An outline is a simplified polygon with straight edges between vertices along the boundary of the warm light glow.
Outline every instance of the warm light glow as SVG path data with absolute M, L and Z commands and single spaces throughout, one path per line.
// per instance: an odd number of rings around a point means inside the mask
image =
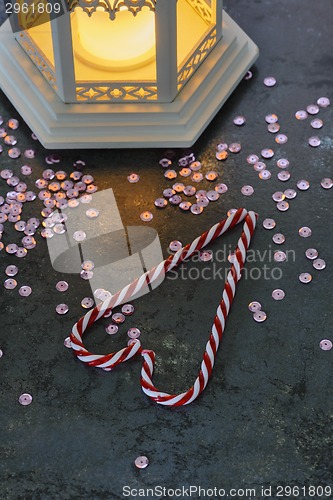
M 73 27 L 77 37 L 76 52 L 77 57 L 91 66 L 97 68 L 118 71 L 135 69 L 152 61 L 155 56 L 155 15 L 148 9 L 144 9 L 135 16 L 125 8 L 118 12 L 115 20 L 110 20 L 108 13 L 99 9 L 90 17 L 80 8 L 76 8 Z

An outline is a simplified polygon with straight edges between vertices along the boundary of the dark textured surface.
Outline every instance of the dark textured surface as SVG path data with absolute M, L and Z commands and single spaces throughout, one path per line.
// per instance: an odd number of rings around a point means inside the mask
M 331 481 L 332 425 L 332 352 L 322 352 L 318 345 L 321 338 L 332 338 L 332 192 L 321 189 L 319 180 L 332 175 L 332 108 L 320 112 L 325 124 L 318 134 L 322 139 L 321 148 L 311 149 L 307 144 L 308 137 L 315 134 L 308 122 L 296 122 L 294 112 L 332 91 L 332 41 L 333 9 L 330 0 L 226 2 L 228 12 L 258 44 L 261 52 L 252 81 L 243 81 L 193 149 L 206 170 L 217 168 L 230 190 L 198 218 L 169 207 L 155 215 L 151 226 L 157 229 L 164 249 L 172 238 L 188 242 L 222 217 L 231 206 L 243 206 L 260 212 L 260 222 L 252 247 L 257 254 L 276 248 L 271 241 L 272 233 L 261 228 L 264 217 L 274 216 L 278 230 L 287 236 L 285 248 L 295 251 L 295 260 L 276 266 L 267 253 L 263 263 L 249 263 L 246 270 L 281 267 L 282 279 L 242 279 L 212 376 L 204 395 L 188 407 L 170 410 L 153 405 L 139 390 L 140 359 L 107 373 L 85 367 L 62 344 L 82 310 L 79 301 L 90 292 L 88 285 L 76 275 L 61 275 L 51 268 L 45 243 L 39 238 L 37 246 L 20 265 L 19 282 L 33 285 L 33 294 L 28 299 L 18 298 L 17 290 L 1 292 L 0 348 L 5 352 L 1 362 L 1 426 L 0 457 L 1 498 L 121 499 L 123 485 L 139 488 L 161 485 L 171 488 L 192 485 L 223 488 L 256 488 L 259 499 L 261 485 L 326 485 Z M 195 378 L 223 284 L 220 280 L 180 281 L 167 281 L 150 296 L 139 299 L 131 325 L 141 327 L 143 345 L 157 352 L 156 385 L 167 391 L 181 391 L 190 386 Z M 163 151 L 135 151 L 64 152 L 61 167 L 69 171 L 74 159 L 84 158 L 100 189 L 113 187 L 125 226 L 140 224 L 139 213 L 148 208 L 166 185 L 158 163 Z M 269 161 L 273 175 L 269 182 L 260 181 L 245 159 L 249 153 L 259 153 L 263 147 L 274 147 L 277 156 L 290 158 L 292 178 L 285 184 L 277 180 L 275 161 Z M 287 213 L 278 212 L 271 198 L 272 192 L 294 186 L 301 177 L 312 183 L 308 192 L 299 192 Z M 87 347 L 105 352 L 122 347 L 125 334 L 117 339 L 106 338 L 101 327 L 87 338 Z M 264 116 L 272 112 L 279 114 L 281 130 L 290 136 L 286 146 L 277 146 L 265 127 Z M 54 306 L 61 301 L 53 286 L 62 277 L 72 284 L 64 300 L 71 305 L 69 315 L 57 317 Z M 221 164 L 214 159 L 216 143 L 240 141 L 244 150 Z M 323 272 L 315 272 L 303 252 L 309 247 L 316 247 L 328 265 Z M 255 324 L 246 306 L 254 299 L 261 301 L 269 317 L 264 324 Z M 34 167 L 31 185 L 45 167 L 43 148 L 38 147 L 38 156 L 28 163 Z M 29 131 L 23 125 L 17 132 L 21 149 L 32 145 Z M 149 456 L 150 467 L 138 471 L 132 463 L 140 453 Z M 23 160 L 9 160 L 4 152 L 0 158 L 1 168 L 8 166 L 18 172 Z M 214 249 L 237 242 L 238 229 L 210 247 Z M 6 119 L 17 114 L 1 94 L 0 112 Z M 23 408 L 16 401 L 21 392 L 30 392 L 34 399 L 31 405 Z M 19 261 L 2 252 L 0 256 L 0 270 L 3 281 L 5 265 Z M 231 119 L 239 113 L 248 117 L 246 127 L 236 129 Z M 271 291 L 278 286 L 287 292 L 283 302 L 272 301 Z M 310 285 L 299 284 L 298 273 L 310 271 L 315 277 Z M 278 86 L 268 90 L 261 81 L 271 73 L 278 79 Z M 298 237 L 298 227 L 309 225 L 314 232 L 308 240 Z M 239 189 L 245 184 L 253 185 L 256 193 L 248 199 L 242 196 Z M 134 170 L 142 176 L 139 183 L 131 187 L 125 177 Z M 24 219 L 36 213 L 42 204 L 37 202 L 25 208 Z M 4 243 L 18 239 L 11 227 L 6 225 Z M 0 182 L 0 195 L 6 191 L 5 181 Z M 298 498 L 311 498 L 308 493 Z

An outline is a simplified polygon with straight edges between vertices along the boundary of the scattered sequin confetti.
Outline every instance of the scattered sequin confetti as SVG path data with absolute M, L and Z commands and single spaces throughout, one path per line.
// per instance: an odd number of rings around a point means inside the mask
M 305 226 L 299 229 L 299 235 L 304 238 L 310 237 L 312 233 L 312 231 L 309 227 Z
M 276 224 L 275 220 L 271 218 L 266 218 L 263 222 L 263 227 L 266 229 L 270 230 L 274 228 L 275 228 Z
M 198 215 L 202 213 L 204 209 L 201 205 L 200 207 L 199 204 L 193 204 L 190 209 L 191 211 L 194 215 Z
M 135 309 L 133 305 L 131 304 L 124 304 L 121 309 L 122 313 L 126 316 L 130 316 L 134 313 Z
M 277 161 L 277 166 L 282 169 L 288 168 L 290 164 L 288 159 L 284 158 L 282 158 Z
M 242 148 L 241 149 L 241 144 L 239 143 L 231 143 L 228 148 L 230 152 L 234 153 L 238 153 L 240 152 Z
M 71 349 L 72 348 L 71 341 L 70 337 L 66 337 L 68 338 L 65 338 L 64 342 L 64 346 L 69 349 Z
M 277 203 L 277 206 L 276 204 L 278 210 L 283 212 L 288 210 L 290 206 L 288 202 L 286 201 L 281 201 Z
M 310 185 L 309 181 L 302 179 L 298 181 L 297 182 L 297 188 L 302 191 L 308 190 L 310 186 Z
M 267 314 L 263 311 L 262 310 L 254 312 L 253 317 L 253 319 L 257 322 L 264 322 L 267 318 Z
M 153 218 L 153 214 L 149 211 L 144 211 L 146 212 L 142 212 L 140 215 L 141 220 L 145 222 L 150 222 Z
M 325 269 L 326 265 L 326 263 L 323 259 L 319 258 L 318 258 L 313 261 L 313 267 L 317 270 L 321 270 Z
M 227 185 L 223 183 L 220 183 L 215 186 L 216 193 L 217 192 L 219 194 L 223 194 L 227 192 L 228 191 L 228 187 Z
M 216 158 L 217 160 L 222 161 L 226 160 L 228 157 L 228 152 L 223 150 L 222 151 L 218 151 L 216 154 Z
M 314 115 L 319 113 L 319 109 L 320 110 L 318 105 L 316 104 L 312 104 L 308 105 L 306 109 L 309 114 Z
M 280 131 L 280 125 L 277 123 L 272 123 L 267 126 L 267 129 L 270 133 L 275 134 Z
M 274 155 L 274 151 L 272 149 L 266 148 L 261 151 L 261 156 L 266 159 L 269 159 L 273 157 Z
M 273 192 L 272 198 L 275 202 L 279 202 L 284 200 L 286 196 L 285 195 L 283 192 L 279 191 L 278 191 L 274 193 Z
M 140 329 L 138 328 L 132 327 L 134 328 L 130 328 L 127 332 L 128 337 L 132 339 L 136 339 L 140 337 L 141 333 Z
M 288 142 L 288 137 L 284 134 L 277 134 L 275 138 L 275 142 L 279 144 L 284 144 Z
M 140 180 L 140 176 L 138 174 L 134 173 L 130 174 L 127 178 L 128 182 L 131 183 L 136 183 Z
M 74 240 L 78 242 L 81 242 L 85 240 L 87 236 L 85 232 L 81 230 L 74 232 L 73 237 Z
M 301 273 L 299 276 L 299 280 L 303 283 L 308 283 L 312 281 L 312 275 L 309 273 Z
M 60 315 L 65 315 L 69 310 L 69 308 L 67 304 L 61 303 L 63 304 L 58 304 L 56 307 L 56 312 Z
M 299 120 L 305 120 L 308 116 L 308 115 L 307 111 L 303 110 L 300 110 L 295 113 L 295 116 L 298 121 Z
M 13 265 L 8 265 L 5 271 L 5 274 L 10 277 L 13 277 L 17 275 L 18 274 L 18 270 L 17 266 Z
M 253 301 L 249 303 L 248 308 L 251 312 L 255 312 L 260 311 L 262 306 L 260 302 L 257 301 Z
M 321 187 L 325 189 L 331 189 L 333 186 L 333 180 L 330 178 L 325 178 L 321 180 Z
M 310 123 L 312 128 L 317 129 L 321 129 L 323 126 L 323 121 L 321 119 L 317 118 L 310 121 L 312 122 Z
M 294 189 L 290 188 L 284 191 L 285 198 L 289 199 L 293 199 L 297 196 L 297 192 Z
M 26 406 L 31 404 L 33 399 L 31 395 L 27 393 L 24 393 L 20 395 L 18 400 L 19 402 L 22 406 Z
M 310 260 L 313 260 L 317 258 L 318 256 L 318 251 L 314 248 L 308 248 L 305 253 L 306 257 Z
M 215 181 L 218 177 L 218 173 L 214 171 L 210 171 L 205 174 L 205 178 L 209 181 Z
M 10 279 L 6 279 L 4 283 L 4 287 L 9 290 L 15 289 L 17 285 L 17 281 L 14 279 L 8 278 Z
M 177 240 L 172 240 L 169 245 L 169 249 L 173 252 L 176 252 L 182 248 L 183 246 L 181 242 Z
M 210 250 L 204 250 L 200 252 L 199 257 L 202 262 L 208 262 L 212 260 L 213 256 L 213 252 Z
M 134 463 L 137 468 L 142 469 L 146 468 L 149 464 L 149 461 L 147 457 L 145 456 L 140 456 L 136 458 Z
M 272 236 L 274 237 L 272 239 L 274 243 L 279 244 L 283 244 L 285 241 L 285 237 L 284 235 L 280 233 L 276 233 L 276 234 Z
M 271 172 L 269 170 L 265 169 L 266 170 L 262 170 L 259 174 L 259 178 L 263 180 L 269 180 L 271 177 Z
M 319 345 L 322 350 L 327 351 L 331 350 L 332 348 L 332 341 L 331 341 L 328 339 L 324 339 L 320 341 Z
M 321 143 L 321 141 L 319 137 L 317 136 L 313 136 L 309 138 L 308 142 L 311 147 L 318 147 Z
M 281 289 L 274 289 L 272 293 L 272 298 L 277 301 L 282 300 L 285 298 L 285 292 Z
M 119 329 L 119 327 L 115 324 L 108 324 L 105 328 L 106 333 L 110 334 L 108 335 L 113 335 L 117 333 Z
M 265 77 L 264 81 L 264 85 L 267 87 L 271 87 L 275 86 L 277 82 L 275 78 L 276 77 L 270 76 L 266 77 Z
M 286 253 L 282 251 L 276 251 L 274 254 L 274 260 L 277 262 L 282 262 L 286 261 L 287 257 Z
M 278 117 L 277 115 L 273 113 L 274 114 L 269 114 L 265 116 L 265 119 L 266 123 L 271 124 L 277 123 L 278 121 Z
M 321 107 L 325 108 L 329 106 L 330 105 L 330 101 L 329 98 L 325 97 L 321 97 L 317 100 L 317 104 Z
M 125 315 L 121 313 L 114 313 L 111 318 L 114 323 L 117 324 L 122 324 L 125 320 Z
M 238 115 L 240 116 L 236 116 L 233 120 L 233 123 L 238 126 L 241 126 L 245 124 L 246 122 L 246 118 L 244 116 Z
M 81 302 L 81 306 L 86 309 L 92 308 L 94 304 L 94 300 L 90 297 L 85 297 Z
M 284 181 L 286 181 L 290 179 L 291 175 L 289 172 L 290 171 L 285 170 L 283 171 L 278 172 L 277 176 L 279 180 Z

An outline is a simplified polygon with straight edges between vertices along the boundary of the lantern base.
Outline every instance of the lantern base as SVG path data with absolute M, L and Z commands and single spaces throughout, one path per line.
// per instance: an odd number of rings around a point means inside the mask
M 2 89 L 45 148 L 59 149 L 88 148 L 191 147 L 216 114 L 258 56 L 258 48 L 230 17 L 224 11 L 223 16 L 223 39 L 218 43 L 181 91 L 172 103 L 156 103 L 152 102 L 66 104 L 62 102 L 16 41 L 7 20 L 0 29 L 0 84 Z

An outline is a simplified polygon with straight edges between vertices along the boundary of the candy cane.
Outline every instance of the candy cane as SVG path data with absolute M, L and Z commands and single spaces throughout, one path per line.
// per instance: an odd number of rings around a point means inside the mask
M 204 390 L 210 377 L 219 342 L 222 336 L 227 316 L 235 293 L 235 286 L 240 278 L 246 257 L 246 252 L 249 246 L 256 224 L 256 215 L 241 208 L 215 225 L 208 231 L 155 267 L 91 310 L 74 325 L 71 335 L 71 344 L 74 354 L 82 361 L 91 366 L 102 368 L 113 368 L 117 365 L 126 361 L 141 352 L 144 360 L 141 376 L 141 383 L 143 391 L 152 399 L 161 404 L 172 406 L 187 404 L 191 402 Z M 155 354 L 151 351 L 142 351 L 140 340 L 117 352 L 104 355 L 90 353 L 85 347 L 82 340 L 83 333 L 109 310 L 129 300 L 140 292 L 147 284 L 151 284 L 190 257 L 202 248 L 245 219 L 244 228 L 235 253 L 235 259 L 227 278 L 222 300 L 219 306 L 214 322 L 213 332 L 207 345 L 199 376 L 191 389 L 185 393 L 175 396 L 160 392 L 153 386 L 152 377 Z

